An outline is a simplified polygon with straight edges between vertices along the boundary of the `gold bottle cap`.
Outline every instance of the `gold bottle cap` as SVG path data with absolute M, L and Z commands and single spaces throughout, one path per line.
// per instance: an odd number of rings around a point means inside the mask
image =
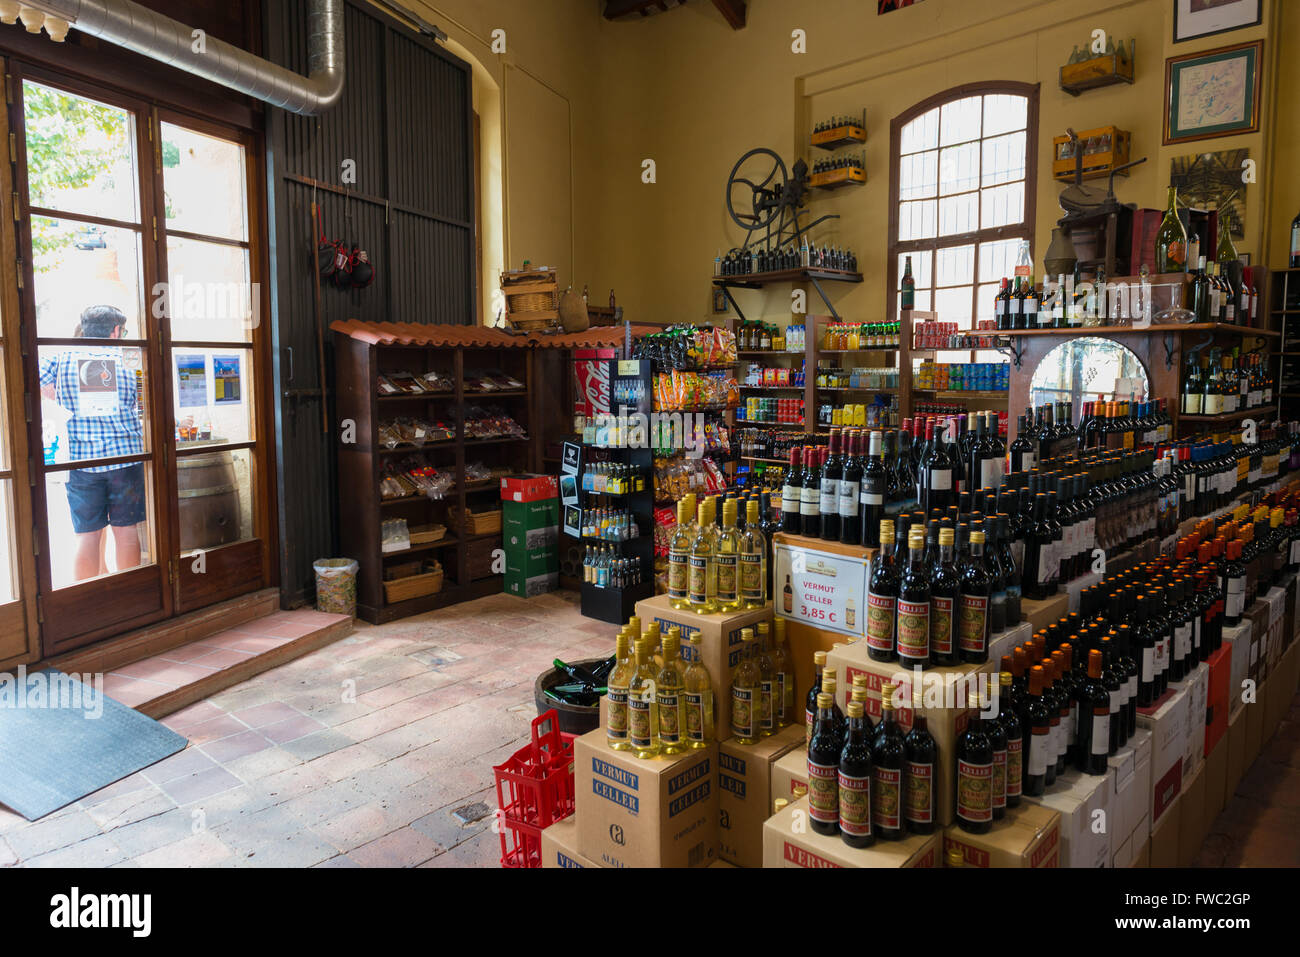
M 757 635 L 761 638 L 766 639 L 769 633 L 769 624 L 766 622 L 761 622 L 756 625 Z
M 867 677 L 863 674 L 857 674 L 852 677 L 851 682 L 852 689 L 862 688 L 865 690 L 867 686 Z
M 807 784 L 804 782 L 796 782 L 792 784 L 792 793 L 796 799 L 806 796 L 807 792 Z
M 827 678 L 834 680 L 838 677 L 838 670 L 837 668 L 829 666 L 823 669 L 823 681 Z
M 680 641 L 681 635 L 681 630 L 679 626 L 674 625 L 670 626 L 668 634 L 676 639 Z
M 985 533 L 982 531 L 972 531 L 970 534 L 970 542 L 973 544 L 983 544 L 985 541 Z
M 677 515 L 677 519 L 678 525 L 684 526 L 690 523 L 692 512 L 692 508 L 688 499 L 684 498 L 678 502 Z
M 754 633 L 753 629 L 748 627 L 741 630 L 741 637 L 743 642 L 752 642 L 754 639 Z
M 822 689 L 833 696 L 837 688 L 836 676 L 832 673 L 828 675 L 824 672 L 822 683 Z
M 690 644 L 694 647 L 699 647 L 702 643 L 702 633 L 698 632 L 693 633 L 689 639 Z
M 814 653 L 814 663 L 818 666 L 825 666 L 827 658 L 827 652 L 819 650 Z
M 789 804 L 788 800 L 783 798 L 777 798 L 774 803 L 774 813 L 780 814 Z
M 908 542 L 910 549 L 923 549 L 925 544 L 925 529 L 922 527 L 913 527 L 909 529 Z
M 862 702 L 858 700 L 853 700 L 848 703 L 847 708 L 847 716 L 850 718 L 861 718 L 864 714 L 864 706 Z
M 948 849 L 947 862 L 949 867 L 964 867 L 964 858 L 963 853 L 960 848 L 955 847 Z
M 1012 672 L 1004 671 L 999 673 L 999 685 L 1004 688 L 1011 686 L 1013 679 Z
M 785 618 L 777 617 L 774 621 L 774 631 L 777 642 L 780 643 L 785 640 Z
M 954 545 L 955 541 L 955 534 L 953 529 L 949 528 L 941 528 L 939 531 L 938 542 L 941 547 L 949 547 Z
M 886 683 L 882 686 L 881 693 L 881 701 L 883 709 L 894 710 L 896 706 L 894 699 L 894 694 L 897 687 L 892 683 Z
M 817 696 L 817 704 L 819 709 L 828 710 L 832 707 L 834 699 L 832 694 L 822 691 Z
M 642 632 L 641 623 L 641 617 L 633 615 L 629 620 L 628 627 L 635 636 L 640 636 Z
M 751 499 L 747 502 L 746 511 L 746 516 L 747 524 L 757 524 L 759 519 L 759 501 Z
M 851 701 L 864 703 L 864 706 L 868 699 L 868 694 L 865 688 L 854 687 L 850 694 Z
M 723 523 L 724 527 L 733 527 L 737 524 L 738 510 L 738 506 L 735 499 L 725 499 L 723 505 Z

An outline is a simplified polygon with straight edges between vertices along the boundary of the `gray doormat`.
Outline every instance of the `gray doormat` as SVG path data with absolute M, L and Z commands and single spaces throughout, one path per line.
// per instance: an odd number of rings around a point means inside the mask
M 55 669 L 29 673 L 21 666 L 16 674 L 0 674 L 0 803 L 34 821 L 185 748 L 187 739 L 154 720 L 104 695 L 101 676 L 97 683 L 88 674 L 80 681 Z

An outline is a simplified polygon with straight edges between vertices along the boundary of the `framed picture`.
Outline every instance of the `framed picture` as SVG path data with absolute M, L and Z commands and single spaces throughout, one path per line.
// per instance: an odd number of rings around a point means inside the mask
M 1237 134 L 1255 132 L 1259 129 L 1262 53 L 1263 41 L 1249 43 L 1166 59 L 1166 98 L 1163 145 Z
M 1220 228 L 1227 228 L 1235 239 L 1242 240 L 1245 235 L 1244 221 L 1246 202 L 1247 185 L 1242 182 L 1243 165 L 1250 155 L 1246 148 L 1232 150 L 1200 152 L 1171 158 L 1170 186 L 1177 188 L 1180 205 L 1204 210 L 1217 210 Z
M 1174 14 L 1173 39 L 1176 43 L 1207 36 L 1228 32 L 1246 27 L 1258 25 L 1262 22 L 1262 0 L 1174 0 Z
M 878 15 L 884 14 L 905 7 L 911 6 L 916 2 L 920 2 L 920 0 L 878 0 Z
M 726 314 L 729 310 L 729 301 L 725 292 L 722 287 L 715 286 L 712 293 L 712 310 L 713 314 Z

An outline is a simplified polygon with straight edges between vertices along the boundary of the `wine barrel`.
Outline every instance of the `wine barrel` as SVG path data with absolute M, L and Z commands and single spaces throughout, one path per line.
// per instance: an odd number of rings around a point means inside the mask
M 599 727 L 599 706 L 584 707 L 553 700 L 545 695 L 546 689 L 574 680 L 557 668 L 553 668 L 537 677 L 534 687 L 535 703 L 540 716 L 553 709 L 557 712 L 559 727 L 562 732 L 578 735 L 584 734 Z M 596 658 L 569 663 L 581 667 L 590 667 L 601 663 L 606 659 Z
M 180 531 L 181 552 L 215 547 L 238 540 L 240 533 L 240 500 L 233 456 L 227 451 L 177 458 L 177 476 Z

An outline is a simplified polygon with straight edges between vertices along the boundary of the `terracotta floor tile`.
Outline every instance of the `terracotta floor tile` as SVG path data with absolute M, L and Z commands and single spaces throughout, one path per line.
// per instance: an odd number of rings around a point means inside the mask
M 231 857 L 232 853 L 213 833 L 203 831 L 144 854 L 134 860 L 139 867 L 162 868 L 208 866 L 220 863 Z
M 324 729 L 324 725 L 312 718 L 300 714 L 294 717 L 267 725 L 259 729 L 271 742 L 281 744 Z
M 272 743 L 256 730 L 250 730 L 204 744 L 203 749 L 215 762 L 225 764 L 272 747 Z
M 216 767 L 216 762 L 196 746 L 190 746 L 144 769 L 142 773 L 152 782 L 160 785 L 172 780 Z
M 175 686 L 156 681 L 132 678 L 109 673 L 104 680 L 104 693 L 109 697 L 128 707 L 137 707 L 174 689 Z
M 215 648 L 211 652 L 193 660 L 191 663 L 198 666 L 220 670 L 247 663 L 256 657 L 256 653 L 232 648 Z
M 172 649 L 158 656 L 163 659 L 176 662 L 189 662 L 222 649 L 218 646 L 201 641 L 195 641 Z
M 443 848 L 425 835 L 408 826 L 350 851 L 348 855 L 363 867 L 415 867 L 443 852 Z
M 186 728 L 185 734 L 191 745 L 200 745 L 248 730 L 247 726 L 227 713 L 217 717 Z
M 262 728 L 278 722 L 300 717 L 301 712 L 281 702 L 276 701 L 234 712 L 234 716 L 253 728 Z
M 209 700 L 204 700 L 174 713 L 164 718 L 162 723 L 179 732 L 184 733 L 183 729 L 226 714 L 225 710 L 214 704 Z
M 161 789 L 179 805 L 186 805 L 209 797 L 231 788 L 240 786 L 243 782 L 224 768 L 218 766 L 167 782 Z

